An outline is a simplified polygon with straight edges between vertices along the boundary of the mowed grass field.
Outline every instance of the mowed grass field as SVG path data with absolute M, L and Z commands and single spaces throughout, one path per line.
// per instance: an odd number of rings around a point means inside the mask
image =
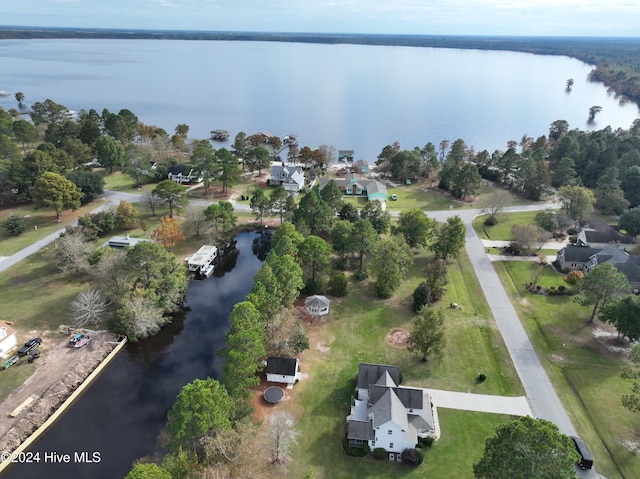
M 391 299 L 381 300 L 374 297 L 372 284 L 368 281 L 351 283 L 348 297 L 333 299 L 331 315 L 308 327 L 312 347 L 303 353 L 301 367 L 304 379 L 295 386 L 285 406 L 296 415 L 300 433 L 298 446 L 294 452 L 289 477 L 301 477 L 312 467 L 320 478 L 456 477 L 461 478 L 472 477 L 472 464 L 482 457 L 485 438 L 493 434 L 495 427 L 509 417 L 499 415 L 438 409 L 442 431 L 442 439 L 426 452 L 425 464 L 415 469 L 372 459 L 354 458 L 344 454 L 341 444 L 346 432 L 345 420 L 355 386 L 355 377 L 360 361 L 399 365 L 404 385 L 489 394 L 516 396 L 524 393 L 467 257 L 463 256 L 449 265 L 449 282 L 447 294 L 435 307 L 445 307 L 447 344 L 442 362 L 423 363 L 418 355 L 409 353 L 405 348 L 390 345 L 385 338 L 394 329 L 411 330 L 411 296 L 420 279 L 425 257 L 416 254 L 415 263 L 409 278 Z M 475 376 L 482 371 L 489 378 L 482 384 L 475 383 Z M 447 308 L 451 301 L 463 306 L 461 311 Z
M 618 343 L 614 329 L 596 320 L 592 323 L 587 322 L 592 308 L 580 306 L 569 296 L 545 296 L 529 293 L 524 288 L 524 284 L 530 282 L 535 269 L 544 268 L 539 283 L 544 287 L 566 285 L 559 274 L 549 268 L 530 263 L 513 261 L 494 264 L 534 346 L 579 435 L 585 440 L 594 458 L 597 470 L 609 479 L 640 477 L 639 437 L 640 425 L 640 416 L 632 413 L 622 406 L 620 397 L 630 392 L 632 382 L 621 379 L 620 374 L 627 355 Z

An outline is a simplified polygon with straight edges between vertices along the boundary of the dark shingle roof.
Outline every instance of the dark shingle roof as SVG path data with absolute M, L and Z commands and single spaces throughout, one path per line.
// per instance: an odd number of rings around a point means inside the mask
M 381 376 L 387 371 L 397 386 L 400 378 L 399 369 L 397 366 L 364 363 L 360 363 L 357 379 L 357 388 L 367 389 L 372 385 L 376 383 Z
M 423 409 L 423 391 L 419 389 L 400 387 L 394 387 L 392 388 L 406 409 Z M 378 400 L 389 388 L 381 385 L 372 385 L 369 389 L 369 404 L 375 404 Z
M 348 422 L 347 437 L 348 439 L 371 440 L 375 440 L 375 433 L 373 429 L 371 421 L 364 421 L 350 420 Z
M 601 248 L 594 248 L 575 246 L 568 246 L 563 249 L 564 258 L 565 262 L 584 262 L 588 261 L 590 257 L 597 253 L 601 251 Z
M 270 356 L 267 360 L 267 365 L 264 371 L 268 374 L 273 374 L 291 376 L 295 376 L 296 370 L 297 358 L 292 358 L 278 357 Z

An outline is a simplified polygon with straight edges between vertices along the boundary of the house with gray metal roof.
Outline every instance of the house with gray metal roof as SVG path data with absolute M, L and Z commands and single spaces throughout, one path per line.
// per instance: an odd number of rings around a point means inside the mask
M 365 443 L 372 449 L 381 448 L 387 451 L 389 460 L 401 462 L 401 453 L 406 449 L 416 448 L 418 437 L 426 437 L 435 434 L 435 424 L 429 395 L 422 389 L 399 386 L 399 368 L 395 366 L 361 363 L 358 370 L 356 397 L 352 401 L 350 413 L 347 419 L 347 436 L 351 447 L 362 447 Z
M 333 179 L 341 190 L 344 196 L 366 196 L 369 201 L 377 200 L 383 203 L 387 201 L 388 195 L 386 186 L 382 183 L 374 179 L 368 179 L 356 173 L 349 173 L 343 178 L 322 177 L 319 181 L 319 190 L 321 190 Z

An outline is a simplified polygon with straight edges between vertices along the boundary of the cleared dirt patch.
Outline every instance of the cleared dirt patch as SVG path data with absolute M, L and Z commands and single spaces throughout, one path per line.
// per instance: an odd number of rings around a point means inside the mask
M 385 338 L 386 342 L 391 345 L 396 347 L 403 348 L 407 347 L 410 332 L 402 329 L 396 328 L 391 331 Z
M 54 335 L 54 339 L 43 338 L 42 356 L 36 360 L 36 372 L 18 388 L 9 395 L 5 401 L 0 404 L 0 435 L 3 439 L 4 450 L 13 451 L 57 409 L 116 346 L 116 337 L 110 332 L 95 332 L 90 334 L 92 340 L 87 346 L 76 349 L 68 347 L 68 336 Z M 33 400 L 14 418 L 9 414 L 30 398 Z

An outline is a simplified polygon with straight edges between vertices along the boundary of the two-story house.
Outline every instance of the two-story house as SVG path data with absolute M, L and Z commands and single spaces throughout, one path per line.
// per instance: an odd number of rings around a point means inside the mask
M 389 460 L 401 462 L 403 450 L 417 447 L 419 437 L 433 436 L 435 432 L 434 419 L 429 395 L 421 389 L 399 386 L 399 368 L 395 366 L 360 363 L 358 373 L 356 395 L 352 402 L 351 410 L 347 420 L 347 437 L 351 446 L 361 448 L 365 443 L 372 449 L 381 448 L 387 451 Z

